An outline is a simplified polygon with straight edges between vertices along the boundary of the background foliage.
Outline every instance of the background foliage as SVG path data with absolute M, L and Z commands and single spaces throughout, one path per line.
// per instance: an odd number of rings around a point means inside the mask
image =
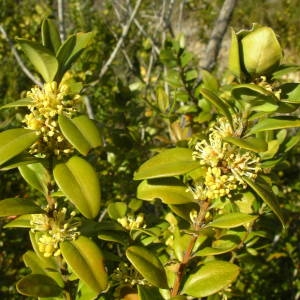
M 193 109 L 193 105 L 185 101 L 191 90 L 188 79 L 183 80 L 184 92 L 171 99 L 178 107 L 169 114 L 165 111 L 163 102 L 157 105 L 156 100 L 159 92 L 165 85 L 163 74 L 168 73 L 167 82 L 171 87 L 176 85 L 179 79 L 171 76 L 176 71 L 180 75 L 185 74 L 184 66 L 173 65 L 174 60 L 169 58 L 172 54 L 176 59 L 176 48 L 173 41 L 181 42 L 178 33 L 183 32 L 186 38 L 186 47 L 192 54 L 192 59 L 189 65 L 191 79 L 199 75 L 194 73 L 205 59 L 205 47 L 210 37 L 211 30 L 223 1 L 143 1 L 136 17 L 136 22 L 132 23 L 121 47 L 112 63 L 106 71 L 102 72 L 124 29 L 135 5 L 135 1 L 87 1 L 71 0 L 65 2 L 63 9 L 63 27 L 65 36 L 75 32 L 94 32 L 94 41 L 71 71 L 85 83 L 84 92 L 90 113 L 97 121 L 104 137 L 104 148 L 91 158 L 101 179 L 103 203 L 109 204 L 116 201 L 123 201 L 130 204 L 134 211 L 142 205 L 136 198 L 137 183 L 132 180 L 134 171 L 151 155 L 153 149 L 169 147 L 183 143 L 182 137 L 189 136 L 188 127 L 183 130 L 179 129 L 178 122 L 192 122 L 197 113 Z M 243 271 L 239 279 L 231 288 L 231 299 L 299 299 L 299 220 L 299 150 L 297 146 L 289 155 L 284 166 L 281 166 L 273 180 L 278 188 L 276 192 L 288 217 L 288 229 L 283 233 L 280 226 L 271 216 L 267 220 L 272 231 L 260 248 L 250 250 L 241 261 Z M 238 1 L 231 22 L 234 29 L 249 28 L 253 22 L 271 26 L 280 37 L 280 41 L 287 54 L 284 59 L 289 62 L 299 63 L 298 55 L 300 47 L 299 24 L 299 0 L 283 0 L 279 1 Z M 0 15 L 1 25 L 12 43 L 19 37 L 38 40 L 40 35 L 40 24 L 45 16 L 58 17 L 58 1 L 35 1 L 31 0 L 15 1 L 3 0 L 0 5 Z M 0 291 L 1 299 L 23 299 L 15 292 L 14 284 L 20 277 L 28 272 L 20 258 L 30 244 L 26 231 L 11 229 L 5 231 L 1 230 L 0 253 Z M 3 35 L 0 41 L 0 104 L 4 105 L 20 98 L 22 94 L 32 86 L 32 82 L 24 73 L 16 62 L 11 50 L 11 45 Z M 35 192 L 26 189 L 23 179 L 14 170 L 7 173 L 0 173 L 0 199 Z M 21 121 L 21 115 L 12 110 L 4 110 L 0 117 L 0 129 L 11 128 Z M 226 81 L 223 71 L 227 64 L 227 34 L 214 71 L 220 81 Z M 145 210 L 155 218 L 163 207 L 154 208 L 145 206 Z M 23 61 L 30 67 L 17 45 L 15 46 Z M 7 221 L 1 219 L 0 227 Z

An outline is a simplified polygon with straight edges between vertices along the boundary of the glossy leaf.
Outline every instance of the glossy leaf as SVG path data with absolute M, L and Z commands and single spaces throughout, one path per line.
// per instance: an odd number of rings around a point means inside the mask
M 62 191 L 78 209 L 86 218 L 92 218 L 96 217 L 99 211 L 100 207 L 100 187 L 97 175 L 92 166 L 85 160 L 79 157 L 74 156 L 66 163 L 62 163 L 55 166 L 54 171 L 54 177 L 59 187 Z
M 170 204 L 182 204 L 187 203 L 194 202 L 194 199 L 192 193 L 188 191 L 187 186 L 181 183 L 178 179 L 174 178 L 163 178 L 159 179 L 151 179 L 142 181 L 139 185 L 137 189 L 137 196 L 139 199 L 151 201 L 157 199 L 161 199 L 163 203 Z
M 45 18 L 42 23 L 41 29 L 42 41 L 43 46 L 52 51 L 55 55 L 61 44 L 61 41 L 58 29 L 55 23 L 52 19 L 46 18 Z
M 9 103 L 0 107 L 0 110 L 3 109 L 19 107 L 25 107 L 32 104 L 33 100 L 29 98 L 25 98 L 15 101 Z
M 59 115 L 58 119 L 58 123 L 61 130 L 64 136 L 70 143 L 77 150 L 83 155 L 87 155 L 91 147 L 87 140 L 86 140 L 84 135 L 76 126 L 72 121 L 72 120 L 68 118 L 63 115 Z
M 149 250 L 143 247 L 134 245 L 127 248 L 126 255 L 128 259 L 139 273 L 148 281 L 153 285 L 160 288 L 167 289 L 168 285 L 165 271 L 162 264 L 155 254 Z
M 186 148 L 172 148 L 164 151 L 151 158 L 143 164 L 140 167 L 134 174 L 134 179 L 137 180 L 155 178 L 164 177 L 168 177 L 187 173 L 200 166 L 198 161 L 193 160 L 192 155 L 193 150 Z
M 241 139 L 237 137 L 232 136 L 228 136 L 223 138 L 224 140 L 241 148 L 255 152 L 257 152 L 257 153 L 266 151 L 268 147 L 268 144 L 262 139 L 251 137 L 245 139 Z
M 4 131 L 0 133 L 0 165 L 1 165 L 31 146 L 38 138 L 36 132 L 31 130 L 20 128 L 15 129 L 11 129 Z
M 81 280 L 79 280 L 77 293 L 76 296 L 76 300 L 88 300 L 97 299 L 101 300 L 103 298 L 97 298 L 98 293 L 94 291 L 87 285 Z
M 231 263 L 223 261 L 211 261 L 204 264 L 197 272 L 190 275 L 187 279 L 183 287 L 182 293 L 195 297 L 205 297 L 216 293 L 226 287 L 234 281 L 237 277 L 239 273 L 239 267 Z
M 50 183 L 51 179 L 49 174 L 46 168 L 40 163 L 36 163 L 34 164 L 29 164 L 23 165 L 18 168 L 23 178 L 34 188 L 38 190 L 46 195 L 48 194 L 48 186 Z
M 264 131 L 275 130 L 286 128 L 291 128 L 300 127 L 300 119 L 294 119 L 276 118 L 268 118 L 261 120 L 251 128 L 249 133 L 251 134 L 260 132 Z
M 283 227 L 285 227 L 285 219 L 278 203 L 276 197 L 273 193 L 271 187 L 261 178 L 256 178 L 255 182 L 248 178 L 244 176 L 243 179 L 257 194 L 270 208 L 282 223 Z
M 218 111 L 224 115 L 227 119 L 231 126 L 232 127 L 233 125 L 232 116 L 228 108 L 228 107 L 219 97 L 209 90 L 204 88 L 201 88 L 200 91 L 204 98 L 216 107 Z
M 24 277 L 20 280 L 18 282 L 16 286 L 18 292 L 23 295 L 37 297 L 54 297 L 59 296 L 62 292 L 62 288 L 57 285 L 57 284 L 52 278 L 42 274 L 31 274 Z
M 1 200 L 0 203 L 0 217 L 13 216 L 27 214 L 33 214 L 44 213 L 44 211 L 37 205 L 32 201 L 30 199 L 14 198 L 6 198 L 8 199 Z
M 106 289 L 107 285 L 107 272 L 106 274 L 102 253 L 96 244 L 90 239 L 84 236 L 80 236 L 79 238 L 73 241 L 66 241 L 60 244 L 60 248 L 63 256 L 67 263 L 71 268 L 76 275 L 84 282 L 94 291 L 98 293 Z
M 49 82 L 53 81 L 56 74 L 58 70 L 58 62 L 56 58 L 53 53 L 46 48 L 42 46 L 38 43 L 24 39 L 19 39 L 17 40 L 20 45 L 22 49 L 33 65 L 38 73 L 42 76 L 45 82 Z
M 23 256 L 23 258 L 25 265 L 31 269 L 32 273 L 37 274 L 42 274 L 51 277 L 60 287 L 64 287 L 64 282 L 58 265 L 57 262 L 54 257 L 51 257 L 47 258 L 38 256 L 34 251 L 33 251 L 28 250 Z
M 230 213 L 222 215 L 221 216 L 216 218 L 211 222 L 210 221 L 209 226 L 217 228 L 232 228 L 247 224 L 247 223 L 252 222 L 258 217 L 244 213 L 236 212 L 234 213 Z

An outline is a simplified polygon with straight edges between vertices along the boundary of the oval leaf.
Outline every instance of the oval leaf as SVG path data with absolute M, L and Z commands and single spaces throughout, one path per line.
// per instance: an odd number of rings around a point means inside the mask
M 10 159 L 19 154 L 32 145 L 38 138 L 38 136 L 35 131 L 30 130 L 21 128 L 15 129 L 10 129 L 0 133 L 0 165 L 1 165 Z
M 160 288 L 167 289 L 168 285 L 165 271 L 162 264 L 158 258 L 152 252 L 145 248 L 140 246 L 129 246 L 126 251 L 126 255 L 129 260 L 139 273 L 147 280 L 153 285 Z
M 8 223 L 3 226 L 3 228 L 30 228 L 33 226 L 30 224 L 31 218 L 31 214 L 24 214 L 26 215 L 22 215 L 14 219 Z
M 232 136 L 228 136 L 223 138 L 224 140 L 241 148 L 252 151 L 257 153 L 266 151 L 268 149 L 268 145 L 264 140 L 252 137 L 247 138 L 245 139 L 241 139 L 237 137 Z
M 98 247 L 93 241 L 88 238 L 84 236 L 80 236 L 79 238 L 73 241 L 67 241 L 63 242 L 60 246 L 61 251 L 64 258 L 75 274 L 84 282 L 94 291 L 98 293 L 106 289 L 107 285 L 107 274 L 105 270 L 103 259 L 103 255 Z
M 239 267 L 231 263 L 223 261 L 213 261 L 205 263 L 196 273 L 189 276 L 183 287 L 183 293 L 195 297 L 205 297 L 216 293 L 226 287 L 236 279 L 239 273 Z
M 61 41 L 58 29 L 55 23 L 52 19 L 47 18 L 46 17 L 42 23 L 41 29 L 42 41 L 43 46 L 44 46 L 55 54 L 60 46 L 61 45 Z
M 240 79 L 242 74 L 241 70 L 240 61 L 240 48 L 238 39 L 237 35 L 233 29 L 232 27 L 231 29 L 231 41 L 229 53 L 229 58 L 228 67 L 231 72 L 238 78 Z
M 100 202 L 101 198 L 100 191 L 100 187 L 97 175 L 95 171 L 89 163 L 85 160 L 79 157 L 74 156 L 66 163 L 62 163 L 55 166 L 54 170 L 54 176 L 55 180 L 62 191 L 78 209 L 86 218 L 92 218 L 96 217 L 99 211 L 100 207 Z
M 42 274 L 31 274 L 26 276 L 19 281 L 18 282 L 16 286 L 17 290 L 19 293 L 27 296 L 40 297 L 54 297 L 59 296 L 62 292 L 62 290 L 52 278 Z
M 53 81 L 56 74 L 58 70 L 58 62 L 55 56 L 46 48 L 39 44 L 35 42 L 24 39 L 19 39 L 17 40 L 20 45 L 22 49 L 33 65 L 38 73 L 42 76 L 45 82 L 49 82 Z
M 181 183 L 178 179 L 174 178 L 163 178 L 159 179 L 152 179 L 146 180 L 141 182 L 137 189 L 137 198 L 150 201 L 157 199 L 161 199 L 163 203 L 170 204 L 181 204 L 194 202 L 194 199 L 192 193 L 188 191 L 187 187 Z
M 262 178 L 258 177 L 255 182 L 248 178 L 244 176 L 243 179 L 261 198 L 270 208 L 282 223 L 283 227 L 285 227 L 285 219 L 283 215 L 279 205 L 276 199 L 276 197 L 273 193 L 271 188 Z
M 29 214 L 33 214 L 46 213 L 42 209 L 29 199 L 15 198 L 7 198 L 9 199 L 0 200 L 0 217 L 13 216 L 18 215 Z
M 163 177 L 167 177 L 184 174 L 193 170 L 200 166 L 199 163 L 192 158 L 192 150 L 187 148 L 172 148 L 164 151 L 151 158 L 143 164 L 136 172 L 133 179 L 137 180 L 154 178 Z
M 50 183 L 51 179 L 49 174 L 46 168 L 40 163 L 36 163 L 34 164 L 28 164 L 20 166 L 18 168 L 23 178 L 34 188 L 38 190 L 46 195 L 48 194 L 48 187 Z
M 12 102 L 0 107 L 0 109 L 3 109 L 15 107 L 25 107 L 32 104 L 33 100 L 29 98 L 25 98 Z
M 249 215 L 244 213 L 236 212 L 235 213 L 231 213 L 225 214 L 213 220 L 213 221 L 209 223 L 209 226 L 217 228 L 232 228 L 240 226 L 248 223 L 254 221 L 257 217 L 258 216 Z

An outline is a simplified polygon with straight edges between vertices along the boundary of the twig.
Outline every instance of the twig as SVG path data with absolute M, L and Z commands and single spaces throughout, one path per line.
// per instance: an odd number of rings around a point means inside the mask
M 127 23 L 123 28 L 121 36 L 117 43 L 117 44 L 114 49 L 109 58 L 101 69 L 99 76 L 99 78 L 100 80 L 107 71 L 109 67 L 115 58 L 123 43 L 125 38 L 127 35 L 129 31 L 131 25 L 136 15 L 141 4 L 142 0 L 137 0 L 137 1 L 134 8 L 132 13 Z
M 16 60 L 18 64 L 22 70 L 30 80 L 31 80 L 37 85 L 41 87 L 44 85 L 34 77 L 34 76 L 24 64 L 22 60 L 12 42 L 9 38 L 5 30 L 1 24 L 0 26 L 0 30 L 4 37 L 7 41 Z
M 237 0 L 225 0 L 221 9 L 218 17 L 214 27 L 211 34 L 211 37 L 207 46 L 206 51 L 205 60 L 202 65 L 202 68 L 209 70 L 212 70 L 216 62 L 217 57 L 221 46 L 222 40 L 225 34 L 229 24 L 231 16 L 236 5 Z
M 86 96 L 83 96 L 84 103 L 87 111 L 87 113 L 90 119 L 95 119 L 92 107 L 90 101 L 89 97 L 85 95 Z
M 64 7 L 63 0 L 58 0 L 57 3 L 58 20 L 59 28 L 59 32 L 61 40 L 64 41 L 65 39 L 65 35 L 64 18 Z

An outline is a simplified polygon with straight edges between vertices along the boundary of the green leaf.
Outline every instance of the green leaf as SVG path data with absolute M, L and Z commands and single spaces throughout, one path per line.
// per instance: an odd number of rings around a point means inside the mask
M 181 204 L 177 205 L 169 204 L 168 206 L 171 210 L 173 212 L 177 215 L 184 219 L 188 221 L 190 221 L 190 212 L 193 210 L 198 211 L 199 209 L 199 204 L 194 202 L 192 202 L 190 203 Z
M 299 104 L 300 102 L 300 84 L 298 83 L 285 83 L 280 86 L 280 91 L 281 91 L 280 95 L 282 100 L 288 103 L 294 103 Z
M 214 92 L 217 92 L 219 88 L 219 84 L 217 80 L 211 73 L 204 69 L 202 71 L 201 69 L 201 74 L 203 82 L 203 87 Z
M 162 202 L 168 204 L 181 204 L 194 202 L 194 199 L 192 193 L 188 191 L 187 186 L 181 183 L 179 179 L 173 178 L 162 178 L 160 179 L 151 179 L 142 181 L 139 185 L 137 189 L 137 198 L 144 200 L 151 201 L 157 199 L 161 199 Z
M 89 119 L 86 115 L 82 115 L 72 119 L 72 121 L 80 132 L 83 134 L 86 140 L 89 144 L 91 148 L 95 148 L 100 146 L 102 145 L 102 141 L 101 136 L 99 130 L 93 120 Z
M 42 274 L 31 274 L 24 277 L 20 280 L 18 282 L 16 286 L 18 292 L 23 295 L 37 297 L 54 297 L 59 296 L 62 292 L 62 290 L 52 278 Z
M 109 217 L 116 220 L 125 216 L 127 211 L 127 207 L 126 203 L 122 202 L 114 202 L 109 204 L 107 210 Z
M 58 29 L 55 23 L 52 19 L 46 18 L 45 18 L 42 23 L 41 29 L 42 41 L 43 46 L 52 51 L 55 55 L 61 44 L 61 41 Z
M 12 102 L 9 103 L 0 107 L 0 110 L 3 109 L 11 108 L 16 107 L 25 107 L 32 104 L 33 100 L 29 98 L 25 98 Z
M 0 200 L 0 217 L 12 216 L 28 214 L 34 214 L 45 213 L 43 210 L 32 201 L 28 199 L 14 198 L 6 198 L 8 199 Z
M 282 223 L 283 227 L 285 227 L 285 219 L 278 203 L 276 197 L 272 191 L 271 187 L 262 179 L 264 178 L 258 177 L 255 181 L 255 182 L 248 178 L 244 176 L 243 179 L 256 193 L 270 208 Z
M 167 289 L 168 287 L 167 279 L 165 271 L 162 264 L 155 254 L 149 250 L 143 247 L 134 245 L 127 248 L 126 255 L 129 260 L 138 272 L 148 281 L 153 285 L 160 288 Z
M 88 238 L 84 236 L 80 236 L 79 238 L 73 241 L 66 241 L 60 244 L 60 248 L 63 256 L 67 263 L 78 277 L 94 291 L 98 293 L 106 289 L 107 285 L 107 275 L 104 264 L 103 260 L 103 256 L 99 248 L 93 241 Z
M 28 164 L 20 166 L 18 168 L 22 176 L 32 187 L 45 194 L 46 196 L 48 193 L 48 187 L 50 183 L 51 179 L 49 174 L 46 168 L 40 163 L 35 163 L 33 164 Z
M 199 162 L 193 160 L 192 156 L 193 150 L 186 148 L 174 148 L 166 150 L 151 158 L 143 164 L 140 167 L 134 174 L 134 179 L 137 180 L 154 178 L 163 177 L 167 177 L 184 174 L 189 172 L 195 169 L 200 167 Z
M 84 134 L 80 131 L 72 121 L 72 120 L 68 118 L 63 115 L 59 115 L 58 119 L 58 123 L 61 130 L 65 138 L 75 147 L 81 154 L 86 156 L 91 148 L 90 144 L 88 142 L 85 138 Z
M 1 140 L 0 149 L 0 165 L 1 165 L 31 146 L 38 138 L 38 136 L 35 131 L 30 130 L 21 128 L 11 129 L 4 131 L 0 133 L 0 142 Z
M 92 32 L 86 33 L 81 33 L 81 32 L 76 34 L 69 37 L 60 47 L 57 52 L 57 58 L 60 63 L 61 67 L 62 66 L 58 73 L 57 78 L 58 81 L 60 81 L 63 75 L 72 65 L 78 58 L 88 45 L 91 41 L 94 34 Z
M 0 168 L 1 171 L 5 171 L 13 169 L 23 165 L 38 163 L 40 163 L 44 159 L 33 156 L 28 155 L 25 153 L 21 153 L 21 154 L 14 157 L 3 164 Z
M 161 112 L 165 113 L 169 107 L 170 104 L 168 95 L 167 95 L 165 91 L 162 87 L 158 87 L 156 91 L 156 96 L 158 108 L 159 108 Z
M 240 79 L 242 75 L 242 73 L 240 63 L 240 47 L 237 35 L 233 29 L 232 27 L 231 30 L 231 41 L 229 55 L 229 60 L 228 67 L 231 72 L 238 78 Z
M 14 219 L 8 223 L 3 226 L 3 228 L 30 228 L 32 227 L 30 223 L 31 219 L 31 214 L 24 214 L 26 215 L 22 215 Z
M 85 160 L 79 157 L 74 156 L 66 163 L 62 163 L 55 166 L 54 171 L 54 177 L 59 187 L 62 191 L 78 209 L 86 218 L 92 218 L 96 217 L 99 211 L 100 207 L 100 202 L 101 198 L 100 191 L 100 187 L 97 174 L 91 165 Z
M 190 275 L 187 279 L 183 287 L 182 293 L 195 297 L 205 297 L 216 293 L 221 290 L 225 288 L 234 281 L 237 277 L 239 273 L 239 267 L 231 263 L 223 261 L 219 261 L 211 261 L 204 264 L 200 268 L 197 272 Z
M 233 126 L 232 116 L 229 110 L 227 105 L 216 95 L 211 91 L 207 89 L 203 88 L 201 88 L 200 91 L 204 98 L 216 107 L 218 111 L 224 115 L 227 119 L 231 126 L 232 128 Z
M 277 117 L 279 118 L 268 118 L 261 120 L 250 129 L 249 134 L 252 134 L 264 131 L 275 130 L 286 128 L 291 128 L 300 127 L 300 119 L 291 119 L 281 118 Z
M 268 145 L 263 139 L 251 137 L 245 139 L 241 139 L 237 137 L 232 136 L 228 136 L 223 138 L 224 140 L 241 148 L 252 151 L 257 153 L 266 151 L 268 147 Z
M 85 284 L 81 279 L 78 284 L 78 289 L 76 295 L 76 300 L 92 300 L 97 298 L 97 299 L 99 300 L 103 300 L 105 299 L 99 298 L 98 298 L 97 297 L 98 293 L 89 288 L 89 286 Z
M 210 221 L 209 226 L 217 228 L 232 228 L 247 224 L 247 223 L 252 222 L 258 217 L 256 216 L 250 215 L 243 213 L 237 212 L 233 212 L 235 213 L 230 213 L 222 215 L 221 216 L 216 218 L 211 222 Z
M 51 277 L 60 287 L 64 287 L 64 282 L 61 274 L 60 273 L 59 265 L 58 264 L 54 257 L 51 257 L 47 258 L 38 256 L 34 251 L 33 251 L 28 250 L 23 256 L 23 258 L 25 265 L 31 269 L 32 273 L 37 274 L 42 274 Z
M 45 82 L 49 82 L 53 81 L 58 70 L 58 62 L 55 56 L 49 50 L 38 43 L 24 39 L 16 39 L 20 45 L 22 49 L 33 65 L 38 73 L 42 76 Z
M 164 299 L 157 288 L 149 286 L 143 285 L 138 285 L 138 290 L 139 300 L 164 300 Z

